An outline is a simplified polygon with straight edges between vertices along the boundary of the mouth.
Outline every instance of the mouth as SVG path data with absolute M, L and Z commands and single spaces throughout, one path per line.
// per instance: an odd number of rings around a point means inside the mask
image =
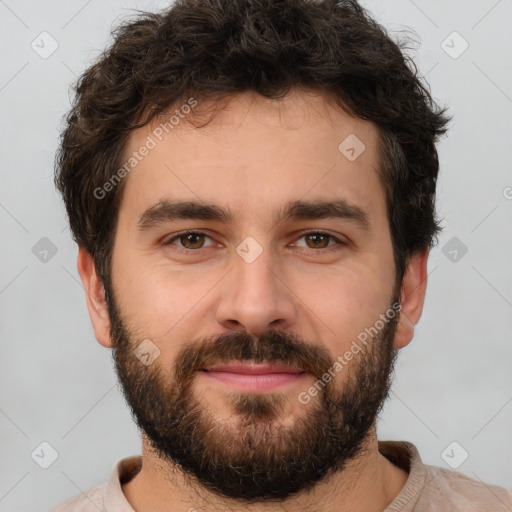
M 284 365 L 279 365 L 268 363 L 261 363 L 261 364 L 242 362 L 231 362 L 212 366 L 200 369 L 200 372 L 203 376 L 213 382 L 219 383 L 223 385 L 245 391 L 253 391 L 257 392 L 266 391 L 296 384 L 304 379 L 309 373 L 300 368 Z

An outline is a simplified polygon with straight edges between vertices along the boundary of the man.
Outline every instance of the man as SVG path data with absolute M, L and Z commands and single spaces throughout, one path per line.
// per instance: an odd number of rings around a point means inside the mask
M 254 511 L 512 511 L 512 494 L 451 471 L 424 465 L 414 444 L 377 440 L 376 420 L 389 391 L 397 351 L 410 343 L 425 300 L 427 255 L 439 230 L 434 207 L 438 162 L 435 142 L 445 130 L 447 116 L 435 104 L 398 47 L 355 1 L 272 0 L 181 0 L 161 14 L 143 14 L 116 29 L 113 45 L 81 77 L 57 158 L 56 183 L 64 198 L 74 238 L 79 245 L 78 266 L 98 343 L 111 348 L 124 394 L 142 433 L 142 454 L 116 462 L 109 480 L 58 507 L 53 511 L 166 512 L 243 510 Z

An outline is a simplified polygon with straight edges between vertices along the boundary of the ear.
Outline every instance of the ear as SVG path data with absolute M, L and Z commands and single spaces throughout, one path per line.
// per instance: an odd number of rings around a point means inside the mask
M 79 248 L 77 264 L 78 271 L 86 293 L 86 300 L 89 313 L 97 341 L 106 348 L 112 347 L 110 332 L 110 322 L 103 283 L 101 279 L 96 272 L 94 261 L 90 252 L 84 248 Z
M 410 256 L 404 277 L 401 290 L 401 302 L 402 308 L 400 312 L 398 324 L 394 342 L 394 346 L 397 350 L 408 345 L 412 339 L 414 334 L 414 326 L 419 320 L 422 313 L 427 283 L 427 263 L 429 250 L 427 248 Z

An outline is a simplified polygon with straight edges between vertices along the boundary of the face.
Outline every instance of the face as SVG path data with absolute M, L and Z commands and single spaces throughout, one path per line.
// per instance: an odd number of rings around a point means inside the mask
M 359 453 L 387 394 L 395 355 L 394 344 L 398 297 L 384 191 L 378 175 L 378 134 L 373 124 L 350 117 L 318 96 L 289 95 L 285 102 L 273 102 L 248 93 L 231 98 L 208 125 L 198 128 L 183 121 L 160 140 L 154 136 L 158 122 L 132 133 L 126 152 L 127 158 L 151 137 L 157 142 L 127 177 L 116 231 L 110 283 L 106 283 L 114 358 L 124 392 L 137 420 L 160 457 L 179 466 L 213 492 L 239 499 L 282 499 L 319 481 L 332 471 L 340 470 Z M 355 159 L 337 149 L 342 141 L 355 135 L 364 145 L 364 151 Z

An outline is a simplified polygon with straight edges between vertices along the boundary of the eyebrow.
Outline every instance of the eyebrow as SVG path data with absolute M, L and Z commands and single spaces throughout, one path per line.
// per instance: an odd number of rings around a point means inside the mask
M 138 220 L 137 227 L 142 231 L 152 228 L 164 223 L 180 219 L 218 221 L 228 224 L 232 222 L 234 217 L 230 210 L 214 204 L 208 204 L 189 201 L 179 201 L 163 200 L 144 211 Z M 338 200 L 294 201 L 287 204 L 282 208 L 275 212 L 273 217 L 274 225 L 286 220 L 314 220 L 332 218 L 339 218 L 353 221 L 366 231 L 371 227 L 368 214 L 359 207 L 343 199 Z

